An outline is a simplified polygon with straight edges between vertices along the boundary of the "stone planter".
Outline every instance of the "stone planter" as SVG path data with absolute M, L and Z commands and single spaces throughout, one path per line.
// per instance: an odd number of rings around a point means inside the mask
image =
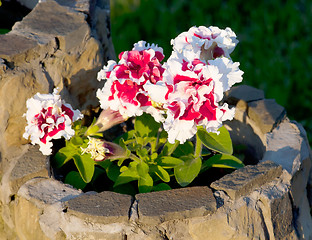
M 8 34 L 0 37 L 0 56 L 2 63 L 0 70 L 0 106 L 1 168 L 0 203 L 1 204 L 0 239 L 57 239 L 118 239 L 122 240 L 169 239 L 185 240 L 198 239 L 312 239 L 312 222 L 310 210 L 311 161 L 312 157 L 305 131 L 301 125 L 287 118 L 285 110 L 272 99 L 265 99 L 262 91 L 243 85 L 234 88 L 225 96 L 228 103 L 236 106 L 235 120 L 226 123 L 234 143 L 248 146 L 245 154 L 250 165 L 235 171 L 214 182 L 210 186 L 190 187 L 166 191 L 138 194 L 134 197 L 111 192 L 81 192 L 52 178 L 48 159 L 41 154 L 36 146 L 28 145 L 21 137 L 25 127 L 24 120 L 21 116 L 25 111 L 25 100 L 38 91 L 45 92 L 51 91 L 54 86 L 60 87 L 62 96 L 74 106 L 83 109 L 96 104 L 93 95 L 98 83 L 94 81 L 96 73 L 103 64 L 102 60 L 112 58 L 112 47 L 106 22 L 108 11 L 104 1 L 79 1 L 71 5 L 66 1 L 48 1 L 37 4 L 33 11 Z M 49 23 L 45 16 L 50 16 L 54 21 Z M 64 25 L 65 20 L 73 23 Z
M 190 187 L 166 191 L 138 194 L 134 197 L 111 192 L 91 192 L 83 193 L 50 177 L 50 169 L 46 158 L 33 146 L 27 145 L 23 146 L 23 154 L 12 159 L 7 166 L 3 166 L 5 170 L 1 181 L 2 217 L 3 231 L 10 240 L 14 235 L 19 239 L 167 239 L 298 239 L 310 239 L 312 235 L 312 223 L 307 192 L 310 188 L 309 181 L 311 165 L 311 154 L 304 130 L 299 124 L 288 119 L 283 108 L 270 99 L 264 99 L 263 92 L 248 86 L 234 87 L 227 97 L 228 102 L 236 104 L 236 115 L 234 120 L 226 123 L 236 144 L 242 143 L 248 146 L 248 152 L 260 162 L 255 165 L 249 165 L 233 172 L 214 182 L 210 186 Z

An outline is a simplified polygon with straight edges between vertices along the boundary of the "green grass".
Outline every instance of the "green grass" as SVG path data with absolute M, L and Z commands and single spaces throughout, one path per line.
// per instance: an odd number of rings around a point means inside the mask
M 0 29 L 0 34 L 5 34 L 9 32 L 11 30 L 7 29 Z
M 152 43 L 156 43 L 164 49 L 164 53 L 168 57 L 171 52 L 170 40 L 182 32 L 187 30 L 192 26 L 208 26 L 213 25 L 221 28 L 230 27 L 237 35 L 240 42 L 231 56 L 233 60 L 241 63 L 240 67 L 244 72 L 243 84 L 247 84 L 264 90 L 266 98 L 274 98 L 278 103 L 286 108 L 288 117 L 303 124 L 308 134 L 311 145 L 312 139 L 312 35 L 312 2 L 308 0 L 275 0 L 254 1 L 232 0 L 228 1 L 220 0 L 203 1 L 199 0 L 134 0 L 130 1 L 114 0 L 111 4 L 111 20 L 112 36 L 115 48 L 117 54 L 125 50 L 130 50 L 135 42 L 142 40 Z

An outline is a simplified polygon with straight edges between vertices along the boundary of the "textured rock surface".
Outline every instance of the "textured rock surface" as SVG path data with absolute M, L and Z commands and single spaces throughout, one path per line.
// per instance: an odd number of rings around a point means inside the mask
M 247 113 L 251 120 L 255 121 L 257 125 L 259 125 L 261 129 L 264 134 L 273 130 L 277 125 L 282 120 L 286 117 L 286 112 L 284 108 L 276 103 L 274 99 L 262 99 L 264 100 L 255 101 L 248 103 L 248 111 Z
M 72 188 L 68 187 L 61 183 L 57 181 L 50 179 L 44 179 L 36 178 L 29 181 L 20 188 L 17 194 L 15 202 L 13 214 L 14 222 L 16 226 L 16 230 L 17 236 L 21 239 L 51 239 L 46 234 L 45 229 L 42 225 L 40 219 L 45 210 L 54 205 L 63 202 L 80 195 L 81 192 Z M 62 231 L 59 227 L 57 235 L 60 235 Z M 54 224 L 58 224 L 61 219 L 60 217 Z M 59 211 L 55 211 L 54 215 L 49 216 L 52 218 Z
M 27 142 L 22 136 L 26 123 L 23 115 L 26 111 L 25 101 L 38 92 L 45 93 L 52 92 L 53 87 L 58 87 L 63 98 L 75 108 L 86 111 L 90 107 L 99 105 L 94 92 L 102 85 L 96 79 L 96 74 L 107 60 L 115 58 L 109 31 L 109 2 L 103 0 L 93 1 L 57 1 L 50 0 L 39 3 L 22 21 L 15 24 L 12 31 L 5 35 L 0 35 L 0 56 L 1 62 L 0 73 L 0 137 L 4 140 L 0 142 L 0 151 L 2 156 L 7 155 L 7 150 L 11 145 L 18 146 Z
M 67 209 L 68 213 L 76 216 L 83 219 L 92 217 L 96 222 L 101 222 L 106 224 L 110 223 L 119 222 L 127 222 L 129 217 L 129 210 L 131 206 L 132 202 L 132 197 L 129 195 L 124 195 L 112 192 L 100 192 L 102 193 L 85 194 L 74 199 L 69 200 L 66 204 Z
M 42 155 L 37 146 L 30 146 L 29 150 L 23 155 L 19 158 L 15 164 L 10 176 L 10 182 L 11 188 L 13 192 L 17 192 L 21 185 L 27 181 L 35 177 L 49 177 L 50 173 L 49 169 L 50 165 L 48 157 Z
M 236 105 L 239 100 L 242 100 L 248 103 L 248 102 L 260 100 L 264 99 L 264 93 L 263 91 L 252 87 L 247 85 L 239 85 L 241 86 L 236 86 L 232 87 L 228 92 L 227 91 L 225 96 L 226 102 L 227 102 L 232 105 Z
M 256 188 L 261 186 L 265 183 L 270 181 L 280 176 L 282 172 L 282 167 L 276 164 L 269 161 L 260 163 L 254 166 L 250 165 L 243 168 L 237 170 L 231 174 L 227 175 L 216 181 L 211 184 L 211 187 L 216 190 L 222 190 L 226 192 L 232 199 L 236 199 L 242 196 L 247 195 Z
M 183 219 L 193 217 L 204 216 L 208 214 L 212 214 L 216 209 L 216 202 L 212 192 L 208 187 L 195 187 L 191 188 L 174 189 L 166 191 L 146 193 L 142 194 L 137 194 L 135 197 L 138 204 L 138 214 L 139 218 L 138 221 L 145 224 L 155 224 L 174 219 Z

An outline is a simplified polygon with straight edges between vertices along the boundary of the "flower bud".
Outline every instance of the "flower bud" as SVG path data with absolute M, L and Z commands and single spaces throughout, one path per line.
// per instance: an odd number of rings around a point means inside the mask
M 108 129 L 127 120 L 129 118 L 126 116 L 124 116 L 119 113 L 119 111 L 114 111 L 109 108 L 104 110 L 103 110 L 95 123 L 89 127 L 86 133 L 87 136 L 94 135 L 99 132 L 103 132 Z

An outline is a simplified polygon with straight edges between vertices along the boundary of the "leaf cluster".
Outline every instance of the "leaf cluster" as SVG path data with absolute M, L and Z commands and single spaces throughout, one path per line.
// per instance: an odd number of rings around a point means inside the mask
M 82 153 L 83 149 L 87 147 L 89 139 L 87 137 L 89 133 L 94 137 L 102 138 L 102 134 L 97 132 L 98 129 L 93 124 L 88 128 L 81 125 L 81 122 L 76 122 L 74 127 L 76 135 L 66 142 L 66 145 L 57 152 L 54 157 L 54 165 L 57 169 L 63 166 L 72 159 L 78 171 L 70 171 L 65 178 L 65 182 L 70 184 L 77 188 L 83 189 L 104 174 L 111 181 L 103 184 L 111 184 L 114 191 L 125 193 L 129 193 L 129 188 L 134 188 L 130 192 L 134 193 L 137 191 L 141 193 L 153 191 L 168 190 L 177 185 L 183 187 L 187 186 L 200 174 L 213 167 L 237 169 L 243 166 L 242 161 L 232 155 L 233 151 L 231 139 L 228 131 L 223 126 L 219 130 L 219 134 L 215 133 L 209 133 L 202 127 L 198 127 L 195 141 L 189 141 L 181 145 L 177 140 L 173 145 L 167 141 L 167 133 L 161 128 L 161 124 L 156 122 L 152 116 L 145 113 L 135 119 L 134 129 L 127 132 L 114 141 L 124 149 L 125 154 L 119 158 L 113 158 L 102 161 L 94 161 L 89 153 Z

